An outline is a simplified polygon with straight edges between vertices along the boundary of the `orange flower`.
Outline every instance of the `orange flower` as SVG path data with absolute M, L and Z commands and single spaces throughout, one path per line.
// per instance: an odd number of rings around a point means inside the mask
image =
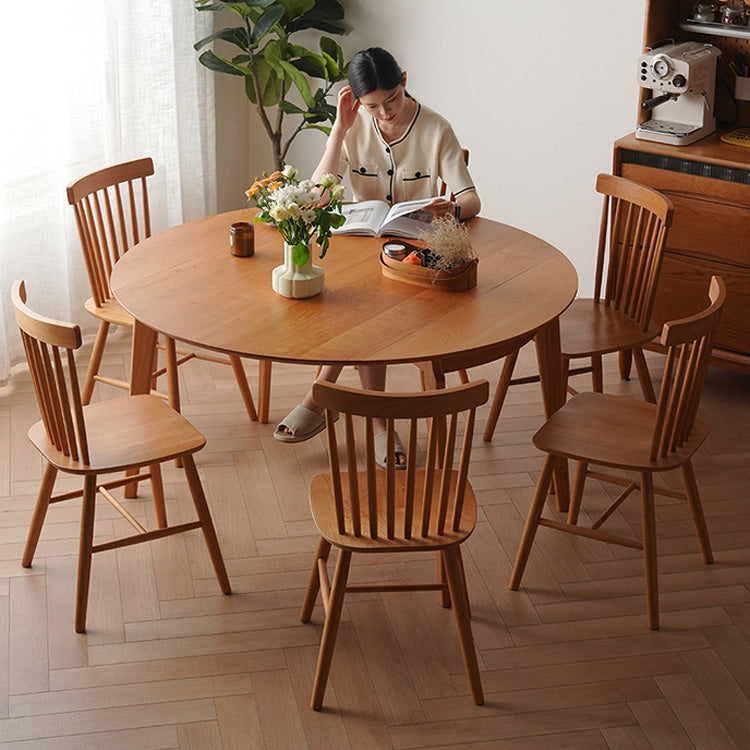
M 279 188 L 283 186 L 283 182 L 279 181 L 276 181 L 269 185 L 269 191 L 272 192 Z

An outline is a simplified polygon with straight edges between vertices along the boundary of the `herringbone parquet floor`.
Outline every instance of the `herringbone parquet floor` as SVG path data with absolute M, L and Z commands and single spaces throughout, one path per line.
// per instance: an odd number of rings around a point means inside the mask
M 471 476 L 481 506 L 478 525 L 464 552 L 486 703 L 478 708 L 470 700 L 451 611 L 437 606 L 434 594 L 349 595 L 322 712 L 307 708 L 322 622 L 319 607 L 311 625 L 299 623 L 299 610 L 317 537 L 307 507 L 307 481 L 327 464 L 322 436 L 294 447 L 273 440 L 272 426 L 248 423 L 229 368 L 192 361 L 181 372 L 184 412 L 207 436 L 208 445 L 197 457 L 234 589 L 232 596 L 220 595 L 200 538 L 192 534 L 95 556 L 87 635 L 73 633 L 73 601 L 79 506 L 73 502 L 52 507 L 33 568 L 21 569 L 19 562 L 42 465 L 24 434 L 37 415 L 27 376 L 21 371 L 0 394 L 0 748 L 129 749 L 470 748 L 474 750 L 526 750 L 530 748 L 750 748 L 750 378 L 712 368 L 700 413 L 712 432 L 695 463 L 717 562 L 703 565 L 686 507 L 675 500 L 658 499 L 658 519 L 662 630 L 647 630 L 641 559 L 637 551 L 606 546 L 540 529 L 521 592 L 507 590 L 510 569 L 541 458 L 529 441 L 543 414 L 537 385 L 513 389 L 492 444 L 480 441 L 487 406 L 480 415 Z M 433 571 L 433 558 L 376 558 L 354 566 L 353 580 L 408 580 Z M 271 419 L 280 419 L 305 391 L 314 372 L 308 368 L 279 365 L 274 371 Z M 181 469 L 168 466 L 164 479 L 172 516 L 190 512 Z M 637 496 L 619 510 L 612 523 L 639 536 L 640 515 Z M 122 376 L 128 352 L 128 335 L 121 335 L 107 357 L 107 371 Z M 409 366 L 389 369 L 389 389 L 416 390 L 416 372 Z M 98 539 L 111 537 L 123 522 L 102 505 L 98 518 Z M 637 383 L 619 383 L 613 360 L 605 377 L 608 391 L 639 395 Z M 151 521 L 147 490 L 128 505 Z M 601 505 L 609 491 L 591 482 L 588 505 Z M 491 364 L 473 373 L 495 382 L 499 367 Z M 534 350 L 525 349 L 521 362 L 533 369 Z M 358 383 L 356 372 L 346 371 L 341 382 Z M 652 370 L 658 375 L 661 358 L 651 355 Z M 104 388 L 99 397 L 122 397 Z M 254 385 L 256 368 L 247 364 Z

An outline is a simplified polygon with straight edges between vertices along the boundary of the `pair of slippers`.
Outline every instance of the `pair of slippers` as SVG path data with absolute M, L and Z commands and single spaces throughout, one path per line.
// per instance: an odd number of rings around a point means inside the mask
M 303 442 L 310 439 L 324 430 L 326 426 L 325 415 L 313 411 L 301 405 L 297 405 L 277 427 L 273 437 L 282 442 L 291 443 Z M 387 432 L 382 432 L 374 435 L 376 464 L 386 469 L 387 447 Z M 406 455 L 397 433 L 395 439 L 395 454 Z M 394 467 L 398 470 L 405 470 L 405 463 L 396 463 Z M 338 415 L 336 415 L 334 421 L 338 421 Z

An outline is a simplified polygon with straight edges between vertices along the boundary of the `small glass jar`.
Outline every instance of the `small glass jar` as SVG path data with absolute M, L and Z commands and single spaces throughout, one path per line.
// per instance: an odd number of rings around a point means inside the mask
M 712 0 L 698 0 L 693 7 L 691 18 L 693 21 L 702 22 L 718 22 L 718 12 L 719 14 L 718 4 Z
M 747 9 L 743 0 L 728 0 L 721 8 L 721 23 L 726 25 L 743 26 L 747 25 Z
M 232 254 L 241 257 L 248 257 L 254 255 L 254 227 L 248 222 L 235 222 L 230 227 L 230 245 Z

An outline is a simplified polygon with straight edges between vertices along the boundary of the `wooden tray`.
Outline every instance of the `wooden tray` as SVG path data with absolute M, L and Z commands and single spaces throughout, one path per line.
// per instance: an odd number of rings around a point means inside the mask
M 478 259 L 474 258 L 461 266 L 449 271 L 432 269 L 414 265 L 393 259 L 381 251 L 380 257 L 382 274 L 388 278 L 423 287 L 430 287 L 453 292 L 464 291 L 474 287 L 477 282 L 477 269 Z

